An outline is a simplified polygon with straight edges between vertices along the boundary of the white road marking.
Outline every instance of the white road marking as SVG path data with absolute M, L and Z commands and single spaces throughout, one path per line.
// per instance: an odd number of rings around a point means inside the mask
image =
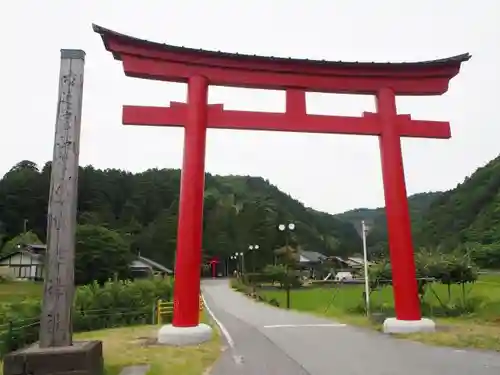
M 243 356 L 235 355 L 233 355 L 233 359 L 235 362 L 235 363 L 240 365 L 243 364 Z
M 215 323 L 216 323 L 231 349 L 233 353 L 232 355 L 233 361 L 237 364 L 242 364 L 243 362 L 243 356 L 241 356 L 234 354 L 235 343 L 225 326 L 222 323 L 215 315 L 206 302 L 206 300 L 202 292 L 201 298 L 202 296 L 203 303 L 205 308 Z
M 312 327 L 344 327 L 347 325 L 345 324 L 337 323 L 333 323 L 331 324 L 293 324 L 273 325 L 265 325 L 264 328 L 293 328 Z

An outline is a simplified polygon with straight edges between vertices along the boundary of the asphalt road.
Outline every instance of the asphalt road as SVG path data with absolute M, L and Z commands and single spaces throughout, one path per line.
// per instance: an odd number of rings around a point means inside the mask
M 410 341 L 397 339 L 378 333 L 339 324 L 335 322 L 310 315 L 276 308 L 261 303 L 257 303 L 238 293 L 231 290 L 226 280 L 211 280 L 203 282 L 202 288 L 206 304 L 222 327 L 222 331 L 225 337 L 227 348 L 211 370 L 211 375 L 330 375 L 334 374 L 349 375 L 494 375 L 500 374 L 500 353 L 433 347 Z

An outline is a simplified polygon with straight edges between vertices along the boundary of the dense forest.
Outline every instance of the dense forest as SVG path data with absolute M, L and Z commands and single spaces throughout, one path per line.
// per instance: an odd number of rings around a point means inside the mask
M 500 155 L 482 167 L 478 169 L 454 189 L 445 192 L 432 201 L 428 208 L 414 225 L 414 237 L 417 244 L 421 246 L 437 247 L 443 252 L 449 252 L 458 247 L 463 251 L 473 254 L 482 266 L 500 268 Z
M 302 249 L 337 255 L 360 254 L 360 239 L 356 227 L 363 218 L 372 227 L 368 237 L 368 244 L 371 254 L 387 255 L 387 228 L 384 208 L 352 210 L 338 215 L 331 215 L 308 208 L 260 177 L 238 176 L 219 176 L 206 174 L 203 251 L 205 257 L 217 256 L 223 259 L 238 251 L 246 250 L 249 244 L 260 244 L 257 262 L 263 265 L 272 262 L 273 251 L 284 244 L 283 234 L 277 230 L 277 224 L 292 221 L 297 225 L 290 241 Z M 177 218 L 180 178 L 180 170 L 152 169 L 136 174 L 114 169 L 98 170 L 86 165 L 79 170 L 78 222 L 82 225 L 91 225 L 110 229 L 120 234 L 128 245 L 131 253 L 138 253 L 169 266 L 173 264 L 176 242 Z M 417 194 L 409 197 L 413 233 L 416 248 L 424 247 L 442 252 L 458 251 L 471 254 L 482 267 L 500 268 L 500 156 L 478 170 L 455 188 L 445 192 L 433 192 Z M 47 201 L 50 177 L 50 163 L 46 163 L 41 170 L 32 161 L 22 161 L 14 166 L 0 181 L 0 247 L 25 230 L 41 242 L 45 242 Z
M 223 259 L 238 251 L 246 250 L 250 244 L 259 244 L 259 254 L 257 262 L 264 264 L 272 262 L 274 250 L 284 244 L 283 234 L 277 230 L 277 224 L 292 221 L 297 225 L 291 240 L 303 249 L 318 251 L 328 254 L 347 254 L 359 251 L 360 238 L 352 226 L 330 215 L 309 209 L 261 178 L 244 176 L 214 176 L 207 173 L 204 210 L 204 229 L 203 250 L 206 257 L 216 255 Z M 87 165 L 79 170 L 78 223 L 104 227 L 120 233 L 129 245 L 132 253 L 139 253 L 168 266 L 172 266 L 176 244 L 177 217 L 180 181 L 180 170 L 154 169 L 135 174 L 115 169 L 99 170 Z M 34 162 L 22 161 L 13 167 L 0 181 L 0 236 L 5 243 L 26 229 L 44 243 L 46 233 L 46 214 L 50 177 L 50 163 L 45 164 L 40 171 Z

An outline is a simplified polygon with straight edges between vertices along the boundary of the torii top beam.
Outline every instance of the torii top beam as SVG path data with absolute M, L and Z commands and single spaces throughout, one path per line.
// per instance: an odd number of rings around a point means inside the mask
M 292 89 L 314 92 L 361 94 L 375 94 L 384 87 L 390 86 L 396 95 L 440 95 L 446 92 L 450 81 L 459 71 L 462 63 L 469 60 L 471 56 L 467 53 L 448 58 L 418 62 L 390 63 L 326 61 L 256 56 L 202 50 L 175 46 L 143 40 L 122 34 L 93 24 L 94 31 L 100 34 L 107 50 L 113 54 L 114 58 L 123 62 L 125 74 L 133 77 L 178 82 L 186 82 L 190 76 L 199 75 L 207 77 L 212 85 L 281 90 Z

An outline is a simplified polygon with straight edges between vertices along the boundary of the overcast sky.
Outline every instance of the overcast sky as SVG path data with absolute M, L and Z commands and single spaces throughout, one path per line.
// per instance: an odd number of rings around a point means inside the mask
M 1 120 L 0 176 L 19 160 L 28 159 L 41 164 L 52 158 L 53 136 L 56 111 L 60 48 L 84 49 L 87 53 L 85 77 L 80 164 L 104 168 L 118 168 L 136 172 L 151 168 L 180 168 L 182 159 L 183 129 L 131 127 L 121 125 L 122 104 L 166 105 L 171 101 L 185 101 L 186 85 L 125 78 L 121 67 L 104 48 L 100 38 L 90 27 L 93 23 L 140 38 L 197 48 L 254 54 L 317 59 L 368 61 L 414 61 L 442 58 L 470 51 L 473 57 L 451 83 L 449 92 L 442 97 L 422 98 L 398 98 L 398 110 L 419 119 L 452 121 L 452 140 L 411 139 L 402 141 L 408 193 L 450 189 L 499 153 L 500 127 L 498 116 L 500 77 L 500 2 L 496 0 L 262 0 L 135 0 L 15 0 L 0 4 L 1 67 L 0 72 Z M 383 206 L 383 197 L 379 151 L 376 137 L 209 130 L 206 167 L 210 173 L 263 176 L 294 197 L 314 208 L 333 213 L 359 207 Z M 222 103 L 229 109 L 281 111 L 285 108 L 283 92 L 211 87 L 208 102 Z M 308 113 L 355 115 L 375 109 L 373 97 L 323 94 L 308 94 Z

